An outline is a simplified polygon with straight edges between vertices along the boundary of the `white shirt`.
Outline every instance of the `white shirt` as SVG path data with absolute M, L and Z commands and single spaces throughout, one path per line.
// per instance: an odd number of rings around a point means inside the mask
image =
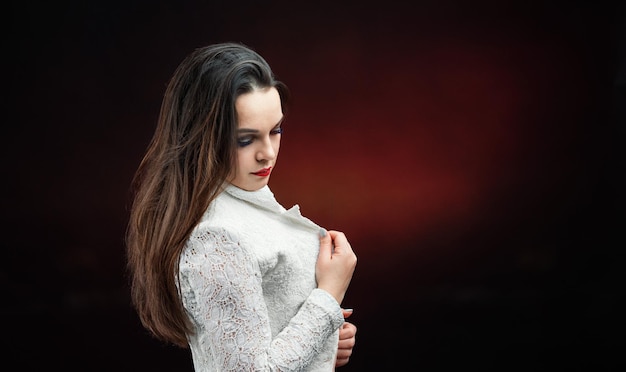
M 333 371 L 337 348 L 338 330 L 344 321 L 340 306 L 328 292 L 316 288 L 315 265 L 319 249 L 319 226 L 301 215 L 297 204 L 288 211 L 278 203 L 267 185 L 258 191 L 245 191 L 229 184 L 213 202 L 191 235 L 181 255 L 179 271 L 179 286 L 183 304 L 194 325 L 195 333 L 188 336 L 195 371 Z

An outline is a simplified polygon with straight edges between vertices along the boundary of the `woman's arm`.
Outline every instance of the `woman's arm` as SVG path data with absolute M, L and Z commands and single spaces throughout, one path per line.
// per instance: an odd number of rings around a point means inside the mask
M 262 293 L 260 270 L 252 255 L 237 242 L 237 238 L 224 231 L 201 230 L 192 235 L 180 261 L 180 285 L 184 305 L 197 327 L 199 345 L 209 354 L 219 367 L 228 370 L 300 370 L 311 362 L 326 339 L 338 329 L 343 322 L 341 310 L 333 297 L 323 290 L 315 289 L 286 327 L 272 340 L 267 308 Z

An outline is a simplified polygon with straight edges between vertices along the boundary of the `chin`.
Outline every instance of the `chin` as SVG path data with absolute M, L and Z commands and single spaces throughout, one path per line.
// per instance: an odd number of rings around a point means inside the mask
M 267 182 L 257 182 L 253 183 L 248 183 L 244 185 L 238 184 L 233 184 L 233 185 L 238 187 L 241 189 L 248 191 L 257 191 L 267 185 Z

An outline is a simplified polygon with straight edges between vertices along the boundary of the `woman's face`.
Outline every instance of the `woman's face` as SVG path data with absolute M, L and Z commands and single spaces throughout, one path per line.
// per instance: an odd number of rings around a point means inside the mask
M 228 182 L 244 190 L 253 191 L 257 190 L 268 184 L 271 173 L 276 163 L 278 155 L 282 130 L 281 125 L 283 116 L 279 92 L 273 88 L 256 89 L 249 93 L 241 95 L 236 99 L 235 106 L 238 116 L 236 169 L 232 172 Z

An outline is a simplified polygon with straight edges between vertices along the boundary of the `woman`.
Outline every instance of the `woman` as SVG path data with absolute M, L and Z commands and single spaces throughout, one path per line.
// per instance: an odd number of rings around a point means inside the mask
M 223 43 L 197 49 L 179 65 L 167 87 L 155 133 L 134 179 L 134 195 L 127 236 L 128 258 L 133 303 L 144 326 L 158 339 L 191 349 L 195 371 L 303 370 L 310 371 L 329 371 L 348 362 L 355 340 L 356 327 L 343 319 L 351 313 L 342 311 L 340 305 L 350 283 L 357 260 L 344 234 L 338 231 L 327 231 L 301 215 L 297 205 L 287 210 L 278 203 L 267 185 L 277 160 L 288 94 L 286 86 L 275 78 L 267 62 L 249 47 L 235 43 Z

